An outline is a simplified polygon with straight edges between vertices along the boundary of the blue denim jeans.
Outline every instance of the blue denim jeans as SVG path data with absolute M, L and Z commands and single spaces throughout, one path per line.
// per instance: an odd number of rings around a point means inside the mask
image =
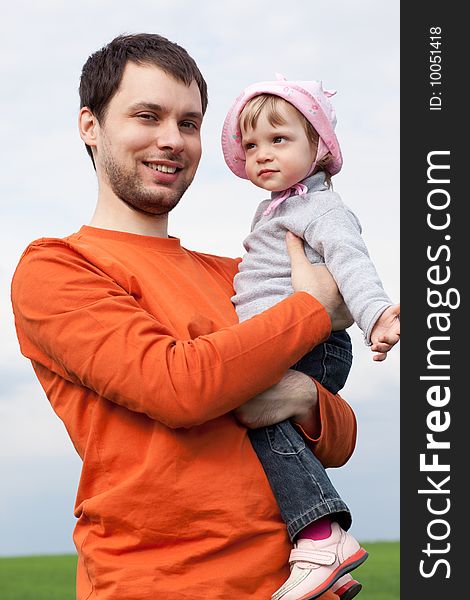
M 249 431 L 250 440 L 264 469 L 292 541 L 301 530 L 319 518 L 329 515 L 345 530 L 349 529 L 351 522 L 351 515 L 347 506 L 341 498 L 328 477 L 325 468 L 306 445 L 302 437 L 288 420 L 275 425 Z M 346 331 L 333 332 L 328 340 L 315 348 L 292 367 L 314 378 L 333 393 L 337 393 L 345 384 L 352 362 L 351 341 Z

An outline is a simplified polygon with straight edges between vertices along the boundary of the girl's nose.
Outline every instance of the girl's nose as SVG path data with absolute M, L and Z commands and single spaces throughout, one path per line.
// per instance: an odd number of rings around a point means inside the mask
M 258 150 L 257 154 L 256 159 L 258 163 L 262 163 L 273 160 L 273 155 L 271 149 L 264 147 L 259 147 Z

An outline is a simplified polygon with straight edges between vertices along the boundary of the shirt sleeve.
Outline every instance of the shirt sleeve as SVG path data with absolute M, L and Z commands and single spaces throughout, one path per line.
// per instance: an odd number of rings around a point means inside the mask
M 339 395 L 334 395 L 314 380 L 318 393 L 318 398 L 320 418 L 320 432 L 317 438 L 312 436 L 308 428 L 296 424 L 304 436 L 310 448 L 325 467 L 339 467 L 345 464 L 351 456 L 355 448 L 357 433 L 357 425 L 354 412 L 347 402 Z
M 330 320 L 324 308 L 311 296 L 302 292 L 296 293 L 263 313 L 249 320 L 194 339 L 179 339 L 154 316 L 149 313 L 108 275 L 90 263 L 75 249 L 64 243 L 30 246 L 21 259 L 12 283 L 12 299 L 18 336 L 22 353 L 30 359 L 75 384 L 87 387 L 108 400 L 136 412 L 143 413 L 171 428 L 196 426 L 230 411 L 279 381 L 290 366 L 313 347 L 328 337 L 330 330 Z

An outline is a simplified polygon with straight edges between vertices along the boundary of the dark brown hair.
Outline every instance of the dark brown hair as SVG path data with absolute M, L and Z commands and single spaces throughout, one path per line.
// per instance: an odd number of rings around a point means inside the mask
M 109 103 L 119 87 L 127 62 L 155 65 L 171 76 L 189 86 L 193 80 L 197 83 L 201 97 L 202 110 L 204 114 L 208 105 L 207 85 L 195 62 L 185 49 L 163 37 L 157 34 L 141 34 L 120 35 L 89 57 L 83 67 L 80 80 L 79 92 L 80 96 L 80 108 L 87 106 L 99 122 L 104 121 Z M 91 148 L 86 144 L 86 149 L 94 164 Z

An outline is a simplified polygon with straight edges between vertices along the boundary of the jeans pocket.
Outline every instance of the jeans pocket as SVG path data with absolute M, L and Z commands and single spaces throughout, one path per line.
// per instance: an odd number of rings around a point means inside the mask
M 266 427 L 266 432 L 271 450 L 277 454 L 288 455 L 297 455 L 305 449 L 305 443 L 302 437 L 295 429 L 289 421 L 285 421 L 275 425 Z

